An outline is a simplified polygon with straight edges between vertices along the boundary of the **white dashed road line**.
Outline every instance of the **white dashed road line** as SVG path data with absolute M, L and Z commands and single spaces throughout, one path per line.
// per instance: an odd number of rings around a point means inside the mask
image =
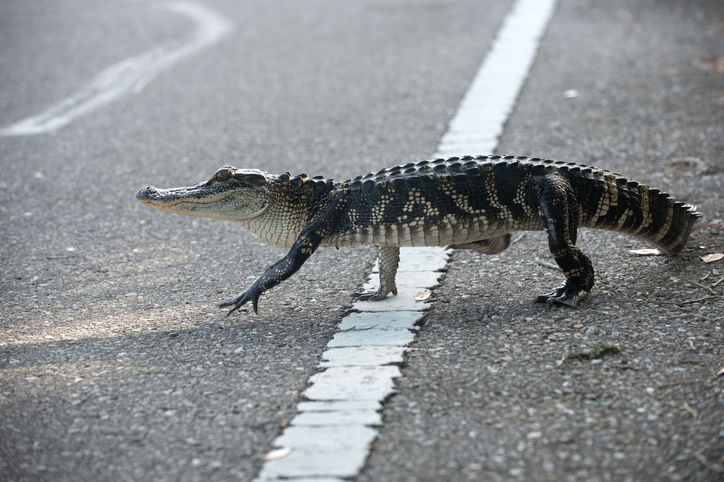
M 555 5 L 555 0 L 518 0 L 513 6 L 500 29 L 489 51 L 450 124 L 447 132 L 443 135 L 436 155 L 443 157 L 494 153 L 505 123 L 513 109 L 520 91 L 537 52 L 539 41 L 552 15 Z
M 383 401 L 394 392 L 393 379 L 401 376 L 399 367 L 407 347 L 413 340 L 426 305 L 415 300 L 416 293 L 436 286 L 449 257 L 444 248 L 411 248 L 402 250 L 397 280 L 398 294 L 376 302 L 355 302 L 352 313 L 343 320 L 323 355 L 320 367 L 326 369 L 310 378 L 311 384 L 303 394 L 309 401 L 298 404 L 298 414 L 274 443 L 281 457 L 270 457 L 261 470 L 257 482 L 284 481 L 343 482 L 343 478 L 355 477 L 362 468 L 381 423 L 380 411 Z M 438 148 L 438 156 L 486 154 L 494 152 L 504 125 L 513 107 L 537 52 L 539 41 L 554 10 L 556 0 L 518 0 L 511 9 Z M 377 275 L 374 271 L 365 289 L 372 290 L 377 288 Z
M 168 68 L 180 60 L 214 43 L 231 29 L 231 24 L 207 7 L 196 3 L 178 1 L 159 5 L 163 8 L 189 16 L 196 24 L 196 31 L 182 39 L 157 46 L 141 54 L 124 60 L 106 69 L 94 77 L 91 82 L 78 92 L 52 106 L 41 114 L 0 129 L 0 136 L 16 136 L 41 134 L 55 132 L 76 119 L 105 105 L 116 101 L 125 96 L 138 93 L 163 70 Z
M 338 331 L 328 344 L 320 367 L 326 370 L 311 377 L 311 385 L 303 394 L 309 401 L 298 405 L 298 414 L 274 443 L 276 447 L 292 449 L 287 456 L 265 463 L 257 481 L 319 477 L 326 476 L 333 480 L 356 475 L 362 467 L 377 432 L 373 427 L 381 425 L 381 402 L 394 391 L 393 379 L 401 376 L 398 364 L 402 362 L 406 347 L 413 341 L 417 328 L 415 324 L 423 315 L 424 304 L 414 300 L 416 294 L 435 285 L 443 274 L 440 270 L 446 266 L 448 255 L 443 248 L 409 248 L 400 261 L 397 283 L 398 294 L 376 302 L 357 301 L 352 308 L 359 311 L 349 315 L 338 326 Z M 377 289 L 378 273 L 376 266 L 365 289 Z

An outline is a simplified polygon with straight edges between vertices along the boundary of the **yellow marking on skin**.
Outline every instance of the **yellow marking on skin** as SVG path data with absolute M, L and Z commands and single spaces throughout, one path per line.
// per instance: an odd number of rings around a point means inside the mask
M 609 194 L 609 188 L 608 184 L 604 183 L 602 185 L 603 189 L 603 193 L 600 195 L 598 204 L 595 213 L 597 220 L 606 216 L 609 209 L 610 204 L 609 203 L 610 199 Z
M 671 228 L 673 220 L 673 205 L 675 201 L 673 198 L 670 198 L 667 206 L 666 218 L 664 222 L 657 235 L 653 239 L 654 242 L 658 242 L 666 236 Z
M 649 187 L 641 183 L 638 187 L 639 192 L 641 215 L 642 213 L 642 219 L 640 225 L 631 234 L 637 234 L 642 230 L 648 227 L 651 223 L 651 218 L 649 201 L 648 192 Z
M 670 246 L 673 247 L 678 246 L 681 242 L 686 234 L 686 230 L 682 229 L 679 233 L 677 237 L 671 242 Z M 686 227 L 686 222 L 682 225 Z
M 519 185 L 514 196 L 513 203 L 522 206 L 524 211 L 525 215 L 529 217 L 535 215 L 536 206 L 530 204 L 526 202 L 526 189 L 528 185 L 531 175 L 529 172 L 526 172 L 522 181 Z
M 451 197 L 456 205 L 461 211 L 476 215 L 484 213 L 486 211 L 483 209 L 473 209 L 469 202 L 469 195 L 463 195 L 453 194 Z
M 372 210 L 371 223 L 375 225 L 380 224 L 382 221 L 386 207 L 388 206 L 392 198 L 388 195 L 384 194 L 380 196 L 379 201 L 375 205 Z
M 439 216 L 439 209 L 432 204 L 431 202 L 427 201 L 425 201 L 425 208 L 424 212 L 426 217 L 431 218 Z
M 620 229 L 625 223 L 628 217 L 633 213 L 631 209 L 626 209 L 621 215 L 616 226 Z
M 605 175 L 605 177 L 609 186 L 610 197 L 609 202 L 610 207 L 617 208 L 619 204 L 619 190 L 615 180 L 615 176 L 609 173 Z
M 443 219 L 444 222 L 451 226 L 458 224 L 458 220 L 454 214 L 447 214 Z
M 672 241 L 670 245 L 672 248 L 680 245 L 682 241 L 686 235 L 686 228 L 688 224 L 690 217 L 685 214 L 684 218 L 679 227 L 679 233 L 674 241 Z M 683 209 L 688 210 L 689 206 L 684 206 Z M 674 209 L 672 205 L 672 210 Z
M 497 195 L 497 190 L 495 186 L 495 178 L 493 173 L 491 172 L 485 179 L 484 183 L 486 192 L 488 195 L 488 201 L 491 206 L 497 208 L 501 207 Z
M 403 212 L 412 212 L 412 211 L 420 198 L 420 193 L 417 188 L 409 189 L 408 196 L 409 200 L 405 204 L 402 209 Z
M 510 208 L 501 202 L 498 196 L 498 191 L 495 182 L 494 174 L 492 172 L 485 178 L 485 187 L 490 206 L 498 210 L 499 212 L 498 216 L 508 228 L 512 228 L 515 223 L 514 217 Z

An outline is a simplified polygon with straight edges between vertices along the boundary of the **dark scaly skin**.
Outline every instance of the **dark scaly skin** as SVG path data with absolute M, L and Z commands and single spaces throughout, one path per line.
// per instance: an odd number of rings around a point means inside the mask
M 588 227 L 625 232 L 651 242 L 669 254 L 677 254 L 683 249 L 694 223 L 700 216 L 693 207 L 655 189 L 604 170 L 578 164 L 524 157 L 479 156 L 425 161 L 398 166 L 339 182 L 319 177 L 276 175 L 253 169 L 221 168 L 209 181 L 185 188 L 166 190 L 143 188 L 137 194 L 137 199 L 153 208 L 171 212 L 233 220 L 269 242 L 290 248 L 287 255 L 264 272 L 247 290 L 221 304 L 234 311 L 250 301 L 256 313 L 260 295 L 296 272 L 320 246 L 376 245 L 380 247 L 380 287 L 376 292 L 356 294 L 362 299 L 379 300 L 396 291 L 395 279 L 401 246 L 446 246 L 494 254 L 508 247 L 512 231 L 520 230 L 543 230 L 547 232 L 550 251 L 565 276 L 564 283 L 550 293 L 536 297 L 535 303 L 576 305 L 588 295 L 594 283 L 594 272 L 590 260 L 576 245 L 577 228 Z

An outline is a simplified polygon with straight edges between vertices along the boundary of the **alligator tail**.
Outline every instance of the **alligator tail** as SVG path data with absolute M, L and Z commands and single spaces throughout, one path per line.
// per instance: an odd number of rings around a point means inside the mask
M 693 205 L 687 204 L 659 190 L 605 171 L 594 172 L 584 184 L 586 188 L 578 191 L 579 196 L 587 199 L 580 204 L 589 208 L 584 210 L 580 225 L 594 228 L 612 230 L 627 233 L 654 244 L 668 254 L 675 255 L 682 251 L 686 244 L 694 224 L 701 216 Z M 591 189 L 590 181 L 596 182 L 595 188 Z

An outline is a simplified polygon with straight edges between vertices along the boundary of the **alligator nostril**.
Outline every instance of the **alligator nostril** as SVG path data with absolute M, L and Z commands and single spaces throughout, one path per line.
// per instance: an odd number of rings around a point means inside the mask
M 155 187 L 149 186 L 139 190 L 136 194 L 136 198 L 140 200 L 147 199 L 152 196 L 156 194 L 157 191 Z

